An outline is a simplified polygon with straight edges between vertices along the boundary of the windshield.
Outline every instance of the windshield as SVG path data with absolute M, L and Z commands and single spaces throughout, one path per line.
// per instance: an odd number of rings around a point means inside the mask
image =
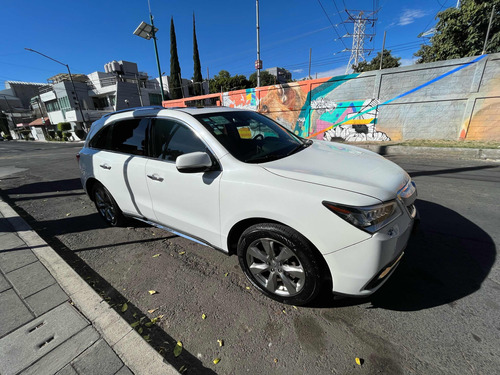
M 233 156 L 239 160 L 248 163 L 260 163 L 280 159 L 300 150 L 309 145 L 309 143 L 294 135 L 272 120 L 267 117 L 256 112 L 248 111 L 236 111 L 232 112 L 223 112 L 194 115 L 195 118 L 206 127 Z

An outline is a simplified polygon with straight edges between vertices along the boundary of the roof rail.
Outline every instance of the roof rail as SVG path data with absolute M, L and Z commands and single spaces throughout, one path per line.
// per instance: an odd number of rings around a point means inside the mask
M 154 109 L 169 109 L 162 106 L 156 105 L 155 106 L 139 107 L 128 108 L 126 109 L 120 110 L 103 115 L 103 119 L 104 117 L 108 117 L 115 114 L 133 111 L 151 110 Z

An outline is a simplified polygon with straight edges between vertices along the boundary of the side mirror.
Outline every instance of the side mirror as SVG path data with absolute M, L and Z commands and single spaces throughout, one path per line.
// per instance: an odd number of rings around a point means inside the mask
M 213 165 L 212 161 L 209 155 L 205 152 L 194 152 L 192 153 L 184 154 L 177 157 L 176 162 L 176 167 L 179 172 L 185 173 L 189 173 L 204 172 L 211 169 Z

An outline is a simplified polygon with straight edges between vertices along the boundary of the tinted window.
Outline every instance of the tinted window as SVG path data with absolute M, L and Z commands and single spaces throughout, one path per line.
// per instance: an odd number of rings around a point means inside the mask
M 105 127 L 98 131 L 97 133 L 92 139 L 89 144 L 90 147 L 100 149 L 105 149 L 109 148 L 109 136 L 112 132 L 110 130 L 111 126 L 105 126 Z
M 175 161 L 177 157 L 183 154 L 200 151 L 205 153 L 206 147 L 204 144 L 191 129 L 184 125 L 175 121 L 166 119 L 154 119 L 152 146 L 152 157 L 171 161 Z
M 112 131 L 110 150 L 137 155 L 147 155 L 147 134 L 149 122 L 149 119 L 131 119 L 117 122 L 118 123 L 113 124 Z

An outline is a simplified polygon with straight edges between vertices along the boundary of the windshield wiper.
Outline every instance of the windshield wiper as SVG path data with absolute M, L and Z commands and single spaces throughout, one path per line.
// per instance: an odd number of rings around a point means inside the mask
M 286 156 L 287 155 L 277 154 L 269 154 L 264 156 L 253 158 L 247 159 L 243 162 L 250 163 L 258 163 L 276 160 L 282 158 Z
M 292 155 L 293 154 L 297 152 L 310 146 L 313 142 L 312 140 L 304 140 L 304 142 L 299 145 L 295 148 L 290 151 L 286 156 Z

